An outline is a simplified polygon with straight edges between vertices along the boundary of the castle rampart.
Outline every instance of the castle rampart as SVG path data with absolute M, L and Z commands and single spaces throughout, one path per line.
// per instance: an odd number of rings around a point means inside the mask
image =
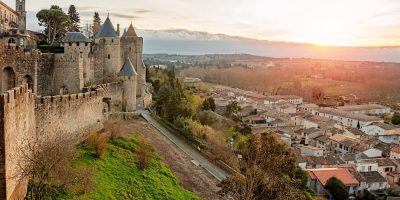
M 108 106 L 104 101 L 105 98 L 118 97 L 122 95 L 118 89 L 120 83 L 112 83 L 96 86 L 87 92 L 68 95 L 48 96 L 43 97 L 37 96 L 31 92 L 26 84 L 8 91 L 0 96 L 0 184 L 0 199 L 23 199 L 27 189 L 27 180 L 15 178 L 18 173 L 18 166 L 20 159 L 19 154 L 21 150 L 27 142 L 33 141 L 36 137 L 50 139 L 61 135 L 70 139 L 75 139 L 80 142 L 86 134 L 92 130 L 98 130 L 102 128 L 102 123 L 107 116 L 108 109 L 104 109 Z

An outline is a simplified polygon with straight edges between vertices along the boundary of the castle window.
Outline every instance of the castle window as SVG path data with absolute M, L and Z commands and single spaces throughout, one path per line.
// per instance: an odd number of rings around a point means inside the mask
M 108 58 L 109 60 L 111 56 L 109 55 L 111 54 L 108 54 Z
M 76 46 L 80 46 L 80 43 L 78 42 L 76 42 Z

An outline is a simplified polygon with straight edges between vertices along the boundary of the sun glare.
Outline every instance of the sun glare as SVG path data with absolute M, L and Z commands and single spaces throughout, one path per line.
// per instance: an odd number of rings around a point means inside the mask
M 319 20 L 309 25 L 304 29 L 301 32 L 299 40 L 303 42 L 316 44 L 321 45 L 348 46 L 357 45 L 356 41 L 357 41 L 356 34 L 357 34 L 354 28 L 350 24 L 341 21 L 333 20 L 329 20 L 321 21 Z

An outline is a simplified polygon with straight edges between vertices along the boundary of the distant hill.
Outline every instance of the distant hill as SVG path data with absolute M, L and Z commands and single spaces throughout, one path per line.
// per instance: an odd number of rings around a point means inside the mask
M 146 54 L 161 53 L 193 55 L 204 54 L 238 54 L 242 53 L 272 57 L 320 58 L 329 59 L 352 60 L 381 61 L 396 62 L 400 62 L 400 46 L 388 47 L 342 47 L 320 46 L 309 44 L 281 42 L 277 42 L 240 37 L 221 34 L 212 34 L 205 32 L 188 31 L 183 29 L 165 30 L 141 30 L 137 30 L 139 36 L 144 36 L 144 51 Z

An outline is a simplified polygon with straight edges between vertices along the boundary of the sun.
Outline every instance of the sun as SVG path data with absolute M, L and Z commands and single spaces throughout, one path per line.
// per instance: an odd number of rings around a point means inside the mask
M 299 37 L 297 40 L 304 42 L 309 43 L 326 46 L 352 46 L 357 45 L 357 32 L 354 26 L 349 23 L 343 21 L 335 20 L 316 20 L 315 22 L 308 25 L 299 33 Z

